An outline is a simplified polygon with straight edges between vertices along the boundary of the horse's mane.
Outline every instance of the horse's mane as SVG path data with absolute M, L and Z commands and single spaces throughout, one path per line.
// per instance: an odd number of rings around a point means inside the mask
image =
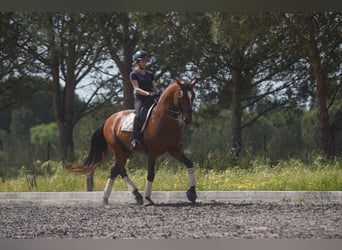
M 159 101 L 163 99 L 163 96 L 167 94 L 170 90 L 172 88 L 176 85 L 178 84 L 176 82 L 172 82 L 174 83 L 169 84 L 165 90 L 164 90 L 159 99 Z

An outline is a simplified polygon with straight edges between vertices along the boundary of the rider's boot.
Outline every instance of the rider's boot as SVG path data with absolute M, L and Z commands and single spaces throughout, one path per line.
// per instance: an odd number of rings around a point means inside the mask
M 137 150 L 140 144 L 140 125 L 139 118 L 136 116 L 135 116 L 133 124 L 133 139 L 131 143 L 130 148 L 132 150 Z

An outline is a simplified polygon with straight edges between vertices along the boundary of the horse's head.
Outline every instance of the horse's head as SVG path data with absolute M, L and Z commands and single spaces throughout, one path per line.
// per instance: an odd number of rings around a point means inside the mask
M 190 83 L 183 81 L 178 80 L 176 81 L 179 87 L 177 94 L 174 99 L 175 106 L 179 107 L 178 108 L 178 112 L 182 115 L 182 121 L 187 125 L 191 123 L 192 119 L 192 104 L 195 97 L 195 94 L 193 90 L 193 86 L 197 83 L 197 79 L 193 79 Z

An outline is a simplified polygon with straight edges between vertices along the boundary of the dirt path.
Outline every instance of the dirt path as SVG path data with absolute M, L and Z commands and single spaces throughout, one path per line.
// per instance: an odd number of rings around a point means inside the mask
M 111 238 L 128 239 L 132 238 L 145 239 L 191 239 L 195 238 L 208 239 L 228 238 L 233 239 L 265 239 L 269 238 L 296 239 L 342 239 L 342 202 L 297 202 L 223 202 L 213 201 L 211 202 L 202 202 L 192 205 L 186 202 L 162 203 L 149 207 L 144 207 L 131 204 L 111 204 L 109 209 L 95 203 L 77 203 L 65 205 L 57 204 L 42 204 L 25 202 L 17 203 L 0 203 L 0 239 L 21 238 L 70 238 L 74 239 L 85 238 Z

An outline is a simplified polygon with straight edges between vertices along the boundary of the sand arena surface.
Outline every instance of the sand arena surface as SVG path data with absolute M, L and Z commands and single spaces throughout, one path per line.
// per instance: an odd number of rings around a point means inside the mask
M 273 202 L 259 201 L 255 202 L 243 201 L 239 202 L 217 201 L 211 201 L 199 202 L 193 205 L 187 202 L 160 202 L 154 206 L 144 207 L 129 203 L 111 203 L 109 208 L 105 208 L 99 203 L 95 202 L 47 203 L 31 202 L 25 201 L 23 202 L 6 202 L 0 203 L 0 239 L 85 239 L 92 239 L 96 238 L 105 239 L 215 239 L 223 238 L 228 239 L 266 239 L 270 238 L 293 239 L 342 239 L 342 201 L 327 202 Z

